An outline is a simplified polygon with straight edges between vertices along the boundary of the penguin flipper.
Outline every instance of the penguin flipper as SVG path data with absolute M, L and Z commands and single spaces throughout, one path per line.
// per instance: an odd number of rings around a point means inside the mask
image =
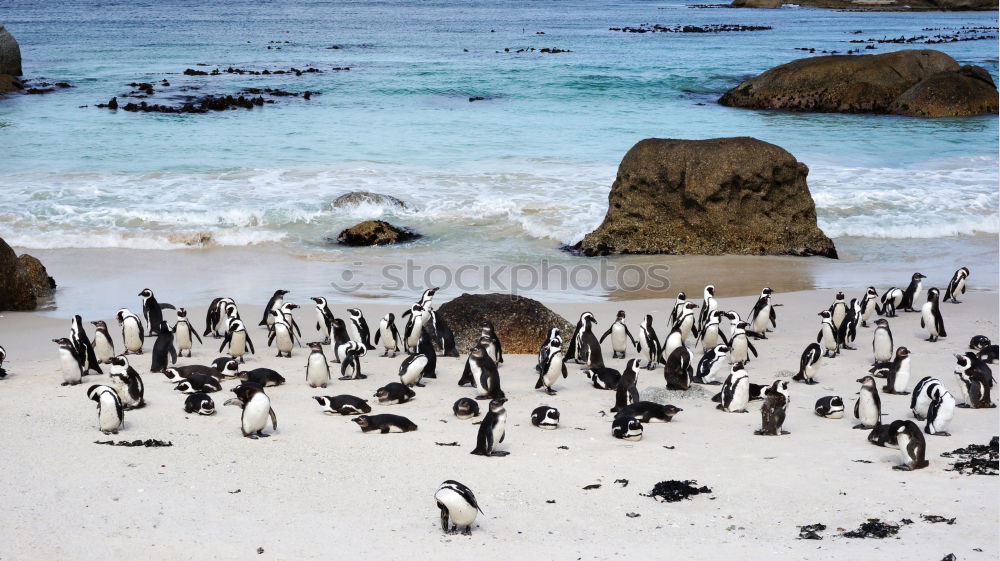
M 159 303 L 159 307 L 161 310 L 168 309 L 172 310 L 176 310 L 176 308 L 174 305 L 167 303 Z
M 172 343 L 168 349 L 168 353 L 170 357 L 171 361 L 171 364 L 176 364 L 177 360 L 177 352 L 174 346 L 173 347 Z
M 935 317 L 935 326 L 939 336 L 942 337 L 947 337 L 947 335 L 942 316 Z
M 276 331 L 272 329 L 269 333 L 267 341 L 267 346 L 270 347 L 276 337 Z
M 860 402 L 860 398 L 855 402 L 854 411 L 854 417 L 860 419 L 859 412 Z
M 246 340 L 246 344 L 249 349 L 251 354 L 255 354 L 254 346 L 253 345 L 252 341 L 249 336 L 249 334 L 247 334 Z
M 219 349 L 220 354 L 221 353 L 225 347 L 229 344 L 231 340 L 231 336 L 229 332 L 227 332 Z
M 543 387 L 544 385 L 544 374 L 539 374 L 539 376 L 534 388 L 535 389 L 539 389 Z
M 562 372 L 562 376 L 565 378 L 568 378 L 568 374 L 567 369 L 565 362 L 563 362 L 561 368 Z
M 772 306 L 770 310 L 769 317 L 772 327 L 776 327 L 776 312 L 774 308 L 774 306 Z
M 920 324 L 921 328 L 925 328 L 925 322 L 923 317 L 921 314 L 921 320 Z
M 381 329 L 377 330 L 376 330 L 375 336 L 374 339 L 374 343 L 377 344 L 379 343 L 381 333 Z
M 190 330 L 197 340 L 198 340 L 199 344 L 203 344 L 201 337 L 192 325 Z
M 296 321 L 292 317 L 291 326 L 295 331 L 299 339 L 301 339 L 301 332 L 299 327 Z
M 607 336 L 611 334 L 612 330 L 612 327 L 609 327 L 599 339 L 599 343 L 603 343 L 603 342 Z
M 637 343 L 635 339 L 629 330 L 627 326 L 625 326 L 625 332 L 627 336 L 631 341 L 634 347 Z
M 747 341 L 748 349 L 753 353 L 754 357 L 759 357 L 758 353 L 756 349 L 750 341 L 749 340 Z
M 276 415 L 272 408 L 270 408 L 269 411 L 269 415 L 272 422 L 272 430 L 276 430 L 277 428 L 277 422 Z

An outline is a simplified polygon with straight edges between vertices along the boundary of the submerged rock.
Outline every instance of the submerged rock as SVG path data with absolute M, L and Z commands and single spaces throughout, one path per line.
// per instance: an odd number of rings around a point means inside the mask
M 722 254 L 824 256 L 836 258 L 837 253 L 833 243 L 817 226 L 815 205 L 806 183 L 808 168 L 781 147 L 753 138 L 740 137 L 703 140 L 649 139 L 639 141 L 623 158 L 609 196 L 609 207 L 604 222 L 574 247 L 588 256 L 614 254 Z
M 389 245 L 413 240 L 422 236 L 407 229 L 401 228 L 380 220 L 370 220 L 358 224 L 341 232 L 337 238 L 337 242 L 344 245 L 355 246 Z
M 492 321 L 505 353 L 536 354 L 551 328 L 562 329 L 564 341 L 573 335 L 573 326 L 567 320 L 536 300 L 520 296 L 496 293 L 475 295 L 466 293 L 440 306 L 436 312 L 452 330 L 458 351 L 462 354 L 478 342 L 483 321 Z
M 56 285 L 54 279 L 48 276 L 44 266 L 35 258 L 28 255 L 17 257 L 13 249 L 0 238 L 0 310 L 8 310 L 15 311 L 35 309 L 38 304 L 37 299 L 51 294 Z
M 364 191 L 353 191 L 344 194 L 336 198 L 330 205 L 331 209 L 343 208 L 363 204 L 370 204 L 388 207 L 406 208 L 407 206 L 405 202 L 393 196 L 389 195 Z
M 729 7 L 740 8 L 780 8 L 784 0 L 733 0 Z

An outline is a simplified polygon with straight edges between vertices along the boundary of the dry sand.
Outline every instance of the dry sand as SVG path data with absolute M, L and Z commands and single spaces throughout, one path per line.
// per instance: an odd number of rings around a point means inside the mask
M 307 349 L 295 349 L 292 359 L 274 358 L 261 327 L 250 330 L 258 352 L 246 366 L 276 368 L 289 383 L 267 390 L 280 423 L 272 437 L 255 441 L 240 437 L 238 407 L 221 407 L 235 381 L 213 396 L 220 411 L 210 418 L 183 413 L 183 397 L 159 374 L 147 374 L 150 351 L 132 361 L 145 378 L 148 407 L 126 414 L 126 428 L 111 438 L 98 432 L 94 403 L 84 396 L 90 384 L 107 383 L 108 376 L 88 376 L 81 386 L 62 387 L 53 337 L 69 336 L 69 312 L 59 319 L 36 313 L 5 313 L 0 320 L 0 343 L 8 350 L 8 377 L 0 382 L 0 408 L 5 426 L 0 433 L 0 559 L 92 559 L 96 557 L 267 559 L 389 558 L 410 559 L 603 559 L 645 557 L 697 559 L 939 559 L 952 552 L 959 560 L 998 558 L 998 477 L 958 475 L 939 454 L 972 443 L 985 443 L 998 432 L 998 410 L 957 410 L 950 437 L 927 436 L 929 468 L 912 473 L 893 471 L 899 452 L 870 445 L 849 414 L 841 420 L 820 419 L 811 410 L 818 396 L 837 394 L 852 408 L 858 383 L 870 363 L 871 329 L 860 329 L 858 349 L 824 361 L 817 386 L 793 383 L 785 437 L 753 436 L 760 423 L 759 401 L 745 414 L 722 413 L 707 398 L 717 388 L 699 386 L 670 400 L 684 409 L 671 424 L 649 423 L 641 442 L 618 441 L 609 435 L 614 392 L 595 390 L 574 364 L 552 398 L 534 389 L 534 356 L 507 356 L 501 371 L 509 415 L 503 459 L 470 455 L 478 427 L 451 416 L 452 402 L 475 391 L 455 386 L 465 359 L 439 358 L 439 375 L 408 404 L 373 407 L 373 413 L 404 414 L 420 426 L 416 433 L 365 436 L 349 418 L 325 416 L 310 396 L 348 393 L 369 398 L 377 387 L 395 380 L 401 358 L 365 357 L 363 381 L 335 381 L 325 390 L 308 388 L 303 378 Z M 997 341 L 997 293 L 968 293 L 961 305 L 943 304 L 949 338 L 928 343 L 915 313 L 890 320 L 897 342 L 913 351 L 913 380 L 933 374 L 957 396 L 953 353 L 964 351 L 972 335 L 983 333 Z M 817 312 L 832 303 L 835 290 L 777 294 L 778 326 L 747 367 L 755 384 L 792 375 L 802 350 L 818 332 Z M 432 493 L 444 479 L 457 479 L 474 489 L 483 510 L 470 537 L 444 535 L 440 529 Z M 587 308 L 595 313 L 603 333 L 619 308 L 627 310 L 632 330 L 644 313 L 653 313 L 662 337 L 670 299 L 552 306 L 573 321 Z M 657 481 L 694 479 L 713 491 L 679 503 L 661 503 L 645 496 Z M 912 519 L 893 540 L 839 538 L 837 528 L 853 529 L 869 518 Z M 529 412 L 542 403 L 560 408 L 563 424 L 553 432 L 531 426 Z M 106 439 L 169 439 L 170 448 L 124 448 L 93 444 Z M 909 418 L 909 396 L 883 395 L 884 419 Z M 305 307 L 296 315 L 308 341 L 316 340 L 309 294 L 288 296 Z M 208 339 L 180 364 L 207 363 L 218 356 L 219 340 Z M 822 541 L 799 540 L 797 526 L 819 522 L 829 526 Z M 721 308 L 747 313 L 753 298 L 720 296 Z M 403 311 L 374 302 L 361 305 L 372 325 L 386 311 Z M 639 388 L 663 387 L 662 370 L 640 373 Z M 173 302 L 188 306 L 197 327 L 203 327 L 205 303 Z M 925 523 L 921 513 L 957 518 L 955 525 Z M 242 303 L 241 312 L 255 326 L 261 308 Z M 121 302 L 139 312 L 138 286 Z M 608 366 L 623 369 L 625 360 L 608 360 Z M 342 316 L 345 305 L 333 303 L 335 313 Z M 457 294 L 438 294 L 439 304 Z

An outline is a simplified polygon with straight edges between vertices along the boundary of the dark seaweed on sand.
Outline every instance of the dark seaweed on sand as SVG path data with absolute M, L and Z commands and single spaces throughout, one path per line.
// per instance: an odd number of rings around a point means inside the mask
M 954 471 L 968 475 L 978 474 L 996 476 L 1000 470 L 1000 454 L 998 454 L 998 437 L 994 436 L 988 445 L 971 444 L 966 447 L 947 452 L 941 454 L 942 457 L 950 458 L 957 457 L 962 458 L 954 462 L 950 471 Z
M 706 486 L 696 487 L 698 481 L 692 480 L 683 481 L 673 480 L 657 482 L 650 493 L 642 496 L 652 497 L 662 502 L 675 502 L 686 499 L 694 495 L 705 493 L 710 493 L 713 491 Z
M 104 441 L 95 441 L 93 443 L 105 445 L 131 447 L 166 447 L 173 446 L 172 441 L 164 441 L 153 439 L 149 439 L 145 440 L 140 440 L 128 441 L 122 440 L 116 442 L 112 440 Z
M 843 533 L 842 536 L 850 538 L 876 538 L 881 539 L 896 535 L 898 533 L 900 526 L 893 524 L 883 522 L 875 517 L 860 525 L 857 530 L 848 531 Z
M 819 532 L 826 530 L 827 526 L 821 523 L 817 523 L 798 527 L 800 528 L 799 539 L 822 540 L 823 539 Z
M 937 515 L 923 515 L 922 513 L 921 517 L 927 522 L 932 523 L 939 523 L 943 522 L 949 525 L 955 524 L 956 518 L 947 518 L 943 516 Z

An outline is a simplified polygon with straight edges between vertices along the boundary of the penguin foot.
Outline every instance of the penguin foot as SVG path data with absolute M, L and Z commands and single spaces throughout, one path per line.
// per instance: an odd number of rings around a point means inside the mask
M 63 386 L 67 386 L 70 385 L 69 382 L 64 382 L 59 385 Z M 968 405 L 965 406 L 968 407 Z
M 789 435 L 790 433 L 790 431 L 781 430 L 780 433 L 782 435 Z
M 251 435 L 245 435 L 247 439 L 248 438 L 251 439 L 256 440 L 259 438 L 258 436 L 254 434 L 249 434 Z
M 912 470 L 909 466 L 905 465 L 896 465 L 898 466 L 893 466 L 893 469 L 899 471 L 912 471 Z
M 426 384 L 424 384 L 419 382 L 414 385 L 417 387 L 426 387 Z
M 804 382 L 807 384 L 810 385 L 815 385 L 819 383 L 819 382 L 814 379 L 811 379 Z
M 960 404 L 956 405 L 956 407 L 961 408 L 971 408 L 971 405 L 967 403 L 962 403 L 964 404 Z M 65 385 L 67 384 L 62 384 Z
M 486 395 L 484 396 L 476 396 L 475 399 L 478 400 L 489 400 L 491 399 L 490 396 Z
M 873 428 L 874 427 L 870 427 L 863 425 L 865 424 L 858 424 L 853 427 L 853 429 L 865 429 L 865 430 Z
M 555 395 L 558 393 L 550 388 L 546 390 L 548 395 Z
M 925 340 L 928 342 L 935 342 L 937 341 L 937 337 L 933 337 L 933 336 Z
M 491 457 L 503 457 L 507 456 L 511 453 L 507 451 L 495 451 L 490 454 Z
M 472 535 L 471 526 L 467 526 L 462 532 L 462 535 L 469 536 L 471 536 Z
M 262 438 L 265 438 L 270 436 L 269 434 L 265 434 L 261 432 L 258 432 L 257 435 Z

